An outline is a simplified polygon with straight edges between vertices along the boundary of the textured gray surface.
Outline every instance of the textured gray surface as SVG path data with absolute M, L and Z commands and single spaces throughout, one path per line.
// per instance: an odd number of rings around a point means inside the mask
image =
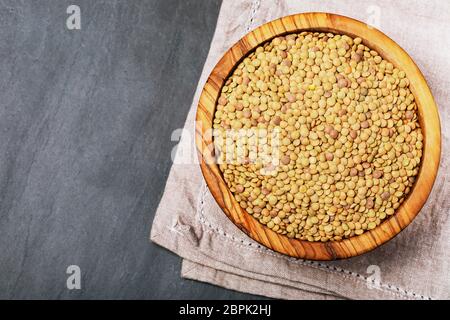
M 179 275 L 180 259 L 148 241 L 150 226 L 171 165 L 170 153 L 175 143 L 170 141 L 171 131 L 183 125 L 211 40 L 221 1 L 135 1 L 31 1 L 0 1 L 0 286 L 0 298 L 246 298 L 250 296 L 195 282 L 181 279 Z M 70 3 L 81 6 L 82 30 L 69 32 L 66 27 L 66 8 Z M 69 291 L 66 287 L 66 267 L 73 264 L 79 265 L 82 273 L 82 289 Z

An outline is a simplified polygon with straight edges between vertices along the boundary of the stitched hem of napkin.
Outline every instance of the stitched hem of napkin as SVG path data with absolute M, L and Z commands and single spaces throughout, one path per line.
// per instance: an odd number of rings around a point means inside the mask
M 251 11 L 250 16 L 246 24 L 246 28 L 245 26 L 246 32 L 248 32 L 252 29 L 254 21 L 256 17 L 256 15 L 261 5 L 261 0 L 253 0 L 251 6 Z
M 260 245 L 241 238 L 236 237 L 227 233 L 218 226 L 216 226 L 206 219 L 204 212 L 205 197 L 208 191 L 206 184 L 203 179 L 200 190 L 199 205 L 197 208 L 197 214 L 199 222 L 204 226 L 211 230 L 203 230 L 211 232 L 222 237 L 227 241 L 236 243 L 245 250 L 254 251 L 280 258 L 292 263 L 325 271 L 331 273 L 338 274 L 346 278 L 350 278 L 359 281 L 369 282 L 370 281 L 368 277 L 355 272 L 334 266 L 330 266 L 316 261 L 298 259 L 273 252 L 273 251 Z M 373 288 L 397 296 L 425 300 L 433 300 L 432 298 L 391 284 L 383 283 L 376 283 L 373 280 Z

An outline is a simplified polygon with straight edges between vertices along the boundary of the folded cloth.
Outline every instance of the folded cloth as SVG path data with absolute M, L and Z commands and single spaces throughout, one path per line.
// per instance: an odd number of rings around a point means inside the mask
M 182 276 L 188 278 L 207 282 L 231 289 L 270 297 L 290 299 L 450 299 L 450 237 L 449 202 L 450 186 L 449 164 L 450 154 L 450 68 L 450 3 L 443 1 L 396 1 L 380 0 L 376 2 L 343 0 L 335 1 L 249 1 L 224 0 L 220 12 L 215 33 L 193 103 L 190 110 L 163 196 L 155 216 L 151 233 L 151 240 L 183 257 Z M 442 154 L 439 172 L 432 192 L 425 206 L 415 220 L 393 240 L 369 253 L 351 259 L 329 262 L 320 262 L 295 259 L 277 253 L 263 247 L 248 237 L 231 223 L 216 203 L 207 188 L 199 168 L 194 143 L 194 119 L 200 92 L 211 70 L 224 52 L 245 34 L 256 26 L 285 15 L 313 11 L 331 12 L 352 17 L 375 26 L 392 38 L 410 54 L 424 74 L 439 106 L 442 128 Z

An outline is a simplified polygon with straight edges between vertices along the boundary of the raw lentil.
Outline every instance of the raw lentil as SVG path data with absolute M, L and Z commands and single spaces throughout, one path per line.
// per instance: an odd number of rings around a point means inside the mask
M 274 39 L 260 46 L 240 63 L 224 85 L 218 101 L 213 122 L 214 138 L 220 169 L 228 186 L 241 206 L 258 221 L 274 231 L 292 238 L 310 241 L 336 241 L 358 235 L 375 228 L 386 218 L 393 215 L 411 189 L 419 169 L 422 154 L 423 138 L 418 120 L 417 109 L 406 74 L 366 46 L 361 39 L 338 34 L 302 32 Z M 229 134 L 230 130 L 244 132 L 242 141 Z

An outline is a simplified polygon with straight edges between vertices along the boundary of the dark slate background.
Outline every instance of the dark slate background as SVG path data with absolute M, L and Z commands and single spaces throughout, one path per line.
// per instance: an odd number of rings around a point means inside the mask
M 0 0 L 0 283 L 0 298 L 85 298 L 150 299 L 251 298 L 251 296 L 180 278 L 180 258 L 149 242 L 148 238 L 154 213 L 160 199 L 171 164 L 170 154 L 175 142 L 170 141 L 170 133 L 183 125 L 209 48 L 221 2 L 217 0 L 178 1 L 158 0 L 151 1 L 81 0 L 69 1 L 53 0 L 32 1 Z M 82 289 L 69 291 L 66 287 L 66 267 L 73 264 L 79 265 L 82 273 Z M 69 31 L 66 27 L 66 9 L 71 3 L 81 6 L 81 31 Z

